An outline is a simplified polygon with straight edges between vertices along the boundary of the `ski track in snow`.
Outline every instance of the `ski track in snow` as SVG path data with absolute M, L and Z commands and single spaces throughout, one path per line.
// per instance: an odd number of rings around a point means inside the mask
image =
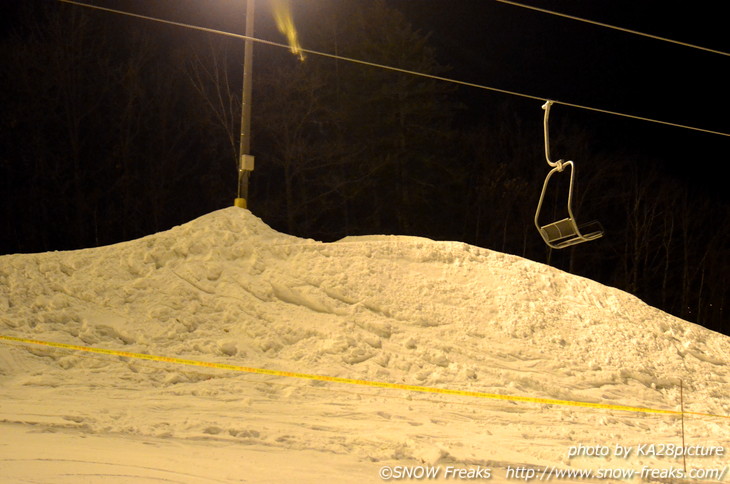
M 685 411 L 730 415 L 730 338 L 670 316 L 621 291 L 528 260 L 464 244 L 398 236 L 349 237 L 334 243 L 322 243 L 277 233 L 247 211 L 229 207 L 163 233 L 112 246 L 76 251 L 0 256 L 0 335 L 285 371 L 489 393 L 678 410 L 680 380 L 684 384 Z M 290 456 L 320 455 L 341 461 L 355 482 L 379 482 L 376 469 L 384 463 L 454 463 L 464 466 L 548 465 L 586 467 L 619 465 L 602 458 L 567 459 L 568 446 L 580 444 L 681 443 L 680 420 L 674 416 L 419 393 L 234 372 L 82 353 L 31 345 L 1 344 L 0 355 L 0 430 L 9 435 L 40 433 L 55 438 L 63 434 L 120 440 L 131 449 L 137 439 L 181 445 L 256 449 L 263 467 Z M 178 482 L 244 482 L 243 475 L 224 472 L 165 474 L 169 469 L 142 466 L 115 470 L 110 462 L 87 460 L 101 475 Z M 726 418 L 686 417 L 686 443 L 721 445 L 730 450 L 730 427 Z M 640 457 L 620 464 L 634 467 L 667 465 L 666 459 Z M 0 452 L 0 481 L 4 465 L 17 479 L 21 457 L 3 460 Z M 298 467 L 290 470 L 321 482 L 322 469 Z M 706 458 L 701 466 L 728 465 L 726 458 Z M 39 456 L 33 465 L 56 470 Z M 268 476 L 259 467 L 258 481 Z

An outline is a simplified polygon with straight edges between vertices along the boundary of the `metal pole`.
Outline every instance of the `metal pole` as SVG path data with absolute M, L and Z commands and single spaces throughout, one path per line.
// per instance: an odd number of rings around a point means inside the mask
M 247 0 L 246 15 L 246 26 L 245 33 L 246 37 L 244 49 L 243 84 L 239 159 L 238 188 L 235 205 L 243 208 L 247 207 L 249 178 L 250 173 L 253 169 L 253 158 L 250 154 L 251 115 L 253 42 L 250 38 L 254 37 L 254 8 L 255 0 Z
M 681 413 L 681 421 L 682 443 L 682 449 L 686 448 L 685 445 L 685 436 L 684 419 L 684 415 L 683 390 L 683 380 L 680 379 L 680 391 Z M 682 458 L 683 456 L 683 466 L 685 475 L 687 475 L 686 456 L 683 451 Z

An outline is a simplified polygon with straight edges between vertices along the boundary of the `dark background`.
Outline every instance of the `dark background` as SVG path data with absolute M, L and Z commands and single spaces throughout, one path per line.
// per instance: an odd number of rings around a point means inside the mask
M 531 221 L 548 166 L 544 160 L 541 100 L 435 81 L 311 55 L 302 63 L 282 48 L 256 44 L 254 58 L 252 151 L 256 158 L 249 202 L 251 211 L 280 232 L 327 241 L 354 234 L 391 233 L 461 241 L 527 257 L 632 292 L 654 306 L 727 334 L 728 204 L 725 175 L 729 138 L 566 106 L 562 102 L 730 133 L 725 92 L 728 57 L 586 24 L 490 0 L 310 0 L 292 2 L 303 47 L 557 101 L 551 113 L 552 156 L 576 161 L 575 211 L 579 220 L 600 219 L 607 232 L 601 240 L 554 252 L 545 247 Z M 0 127 L 0 254 L 97 247 L 154 233 L 231 204 L 235 195 L 243 41 L 46 0 L 2 2 L 2 115 Z M 726 52 L 730 44 L 718 2 L 643 1 L 525 0 L 526 4 Z M 245 2 L 225 0 L 94 0 L 94 4 L 232 32 L 243 32 Z M 269 2 L 258 0 L 256 16 L 256 37 L 285 43 L 273 24 Z M 565 180 L 551 188 L 544 218 L 563 216 Z

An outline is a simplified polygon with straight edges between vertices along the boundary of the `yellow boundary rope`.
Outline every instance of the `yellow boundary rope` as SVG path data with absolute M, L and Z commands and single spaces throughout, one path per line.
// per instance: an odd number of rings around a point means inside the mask
M 437 394 L 454 395 L 507 401 L 591 408 L 635 412 L 675 415 L 692 415 L 730 419 L 730 416 L 701 413 L 609 404 L 509 395 L 412 385 L 319 375 L 210 362 L 106 349 L 37 340 L 0 335 L 0 340 L 31 345 L 37 345 L 55 348 L 128 358 L 232 371 L 291 378 L 365 386 Z

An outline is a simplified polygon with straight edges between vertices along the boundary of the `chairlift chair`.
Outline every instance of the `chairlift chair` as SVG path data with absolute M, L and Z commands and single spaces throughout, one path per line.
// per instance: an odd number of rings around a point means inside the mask
M 550 159 L 549 149 L 548 126 L 549 110 L 553 101 L 547 101 L 543 107 L 545 111 L 544 122 L 545 153 L 547 162 L 552 168 L 545 179 L 535 214 L 534 223 L 546 244 L 551 248 L 560 249 L 585 242 L 597 239 L 603 236 L 603 228 L 597 220 L 578 226 L 572 211 L 572 202 L 575 168 L 573 161 L 566 161 L 560 160 L 554 163 Z M 547 224 L 542 225 L 539 221 L 542 207 L 551 177 L 558 172 L 563 172 L 566 167 L 570 167 L 569 187 L 567 205 L 567 217 Z

